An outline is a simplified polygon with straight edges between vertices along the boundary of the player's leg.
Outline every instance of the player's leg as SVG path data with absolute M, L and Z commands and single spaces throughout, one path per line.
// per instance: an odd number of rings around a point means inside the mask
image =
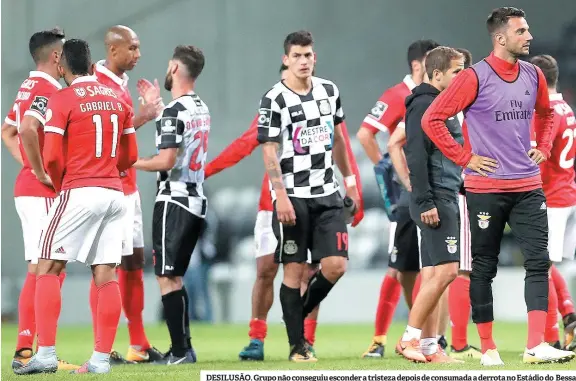
M 317 322 L 319 311 L 320 304 L 318 305 L 305 317 L 304 322 L 304 336 L 308 344 L 310 345 L 309 348 L 312 353 L 316 358 L 316 354 L 314 348 L 316 330 L 317 326 Z M 319 264 L 311 263 L 311 259 L 307 265 L 307 269 L 304 271 L 301 283 L 301 295 L 304 295 L 308 287 L 310 281 L 317 271 L 319 271 Z
M 470 275 L 470 296 L 472 311 L 472 320 L 476 324 L 481 343 L 481 364 L 486 366 L 499 365 L 503 364 L 494 341 L 492 331 L 494 317 L 493 312 L 492 280 L 496 275 L 501 242 L 511 203 L 508 194 L 488 194 L 467 192 L 466 200 L 470 219 L 472 263 L 472 271 Z
M 259 361 L 264 360 L 264 343 L 267 333 L 267 315 L 273 303 L 274 297 L 274 290 L 273 283 L 278 271 L 278 265 L 274 260 L 274 254 L 277 244 L 277 240 L 272 229 L 272 211 L 258 211 L 254 232 L 255 244 L 256 266 L 256 278 L 253 286 L 251 302 L 252 304 L 252 311 L 249 326 L 249 333 L 250 342 L 239 354 L 239 360 L 254 360 Z
M 420 254 L 419 252 L 417 226 L 412 219 L 408 207 L 401 207 L 399 210 L 399 215 L 402 216 L 399 222 L 395 243 L 397 250 L 396 268 L 399 272 L 398 279 L 402 287 L 407 305 L 411 310 L 413 303 L 413 295 L 417 293 L 416 282 L 420 269 Z
M 460 257 L 460 269 L 458 277 L 450 284 L 448 294 L 448 304 L 451 327 L 451 340 L 450 355 L 455 358 L 462 359 L 471 358 L 480 359 L 482 354 L 478 348 L 469 345 L 467 331 L 471 311 L 470 292 L 470 273 L 472 269 L 471 237 L 470 228 L 470 218 L 466 202 L 466 197 L 463 195 L 459 195 L 460 227 L 460 240 L 461 244 Z
M 171 341 L 170 353 L 162 362 L 169 365 L 196 363 L 196 354 L 192 346 L 189 324 L 188 296 L 181 280 L 187 269 L 201 230 L 205 221 L 174 202 L 159 201 L 155 203 L 153 214 L 153 237 L 155 272 L 160 288 L 166 321 Z M 190 198 L 180 200 L 185 206 L 189 202 L 206 202 L 196 198 Z
M 437 338 L 440 349 L 445 352 L 448 344 L 445 336 L 447 327 L 449 323 L 448 288 L 442 295 L 439 301 L 438 308 Z
M 553 265 L 553 280 L 558 296 L 559 310 L 561 314 L 564 327 L 564 339 L 563 348 L 569 350 L 576 351 L 576 315 L 574 312 L 574 303 L 570 295 L 570 293 L 562 276 Z M 576 252 L 576 206 L 571 206 L 569 215 L 566 226 L 566 232 L 564 238 L 564 259 L 574 260 Z
M 128 227 L 127 231 L 126 242 L 131 244 L 127 245 L 132 250 L 132 255 L 126 255 L 122 257 L 122 262 L 118 269 L 118 278 L 123 304 L 123 309 L 127 320 L 130 342 L 126 360 L 141 363 L 160 361 L 164 356 L 157 349 L 151 346 L 146 335 L 143 322 L 144 297 L 143 269 L 145 264 L 143 230 L 142 212 L 140 195 L 138 191 L 126 197 L 131 213 L 126 215 L 125 222 Z
M 442 223 L 435 230 L 419 222 L 422 237 L 421 246 L 422 267 L 421 271 L 422 283 L 409 317 L 408 325 L 396 349 L 401 354 L 409 360 L 422 362 L 424 354 L 424 361 L 435 362 L 453 362 L 457 361 L 446 356 L 444 352 L 438 350 L 437 340 L 438 328 L 438 302 L 450 283 L 456 278 L 459 264 L 459 247 L 458 243 L 459 225 L 459 217 L 457 203 L 438 199 L 436 205 Z
M 290 348 L 289 360 L 297 362 L 313 362 L 317 361 L 306 345 L 304 337 L 304 316 L 303 312 L 304 302 L 300 292 L 300 287 L 303 274 L 306 268 L 306 263 L 309 244 L 309 234 L 310 224 L 307 200 L 292 197 L 291 201 L 296 215 L 296 222 L 294 226 L 283 225 L 278 222 L 275 210 L 273 214 L 273 229 L 278 242 L 275 254 L 275 262 L 283 264 L 283 279 L 280 291 L 280 300 Z
M 528 313 L 528 339 L 523 359 L 524 363 L 544 363 L 560 361 L 568 361 L 575 357 L 576 353 L 555 349 L 544 342 L 544 336 L 548 304 L 550 258 L 548 252 L 548 223 L 545 197 L 541 188 L 530 192 L 523 192 L 515 196 L 515 202 L 510 213 L 509 224 L 524 257 L 524 266 L 526 270 L 525 285 L 525 296 Z

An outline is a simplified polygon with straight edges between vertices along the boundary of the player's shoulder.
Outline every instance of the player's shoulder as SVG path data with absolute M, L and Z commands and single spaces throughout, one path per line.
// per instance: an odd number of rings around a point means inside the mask
M 174 99 L 166 106 L 164 110 L 168 112 L 185 112 L 193 114 L 202 113 L 209 113 L 209 109 L 207 105 L 200 97 L 197 93 L 193 92 Z
M 313 75 L 312 80 L 313 87 L 323 87 L 327 93 L 329 97 L 335 96 L 339 96 L 339 90 L 336 84 L 332 81 L 324 78 L 314 76 Z
M 411 94 L 411 88 L 414 88 L 416 86 L 408 75 L 404 80 L 386 89 L 382 94 L 378 100 L 382 101 L 386 103 L 390 103 L 396 101 L 403 104 L 405 100 L 405 98 Z
M 262 95 L 262 99 L 266 99 L 275 100 L 285 92 L 288 91 L 288 90 L 282 81 L 278 81 Z

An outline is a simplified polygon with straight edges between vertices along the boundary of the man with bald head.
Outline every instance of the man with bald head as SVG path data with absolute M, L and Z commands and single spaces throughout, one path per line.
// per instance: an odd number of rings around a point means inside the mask
M 123 256 L 121 264 L 117 271 L 124 312 L 127 319 L 130 339 L 130 346 L 125 360 L 114 350 L 111 359 L 114 363 L 136 362 L 140 363 L 160 360 L 163 356 L 154 348 L 149 343 L 144 330 L 142 315 L 144 305 L 143 272 L 144 258 L 141 202 L 136 180 L 136 172 L 134 167 L 120 173 L 127 206 L 124 227 Z M 127 86 L 128 78 L 126 72 L 132 70 L 136 65 L 140 57 L 140 42 L 135 32 L 128 27 L 118 25 L 110 28 L 105 35 L 106 59 L 98 62 L 94 67 L 94 72 L 99 82 L 113 89 L 122 100 L 133 107 L 131 96 Z M 135 114 L 133 124 L 136 129 L 155 118 L 161 107 L 156 105 L 162 100 L 158 98 L 157 102 L 152 102 L 140 106 L 139 112 Z M 96 333 L 96 286 L 92 283 L 90 293 L 90 303 L 92 311 L 94 327 Z

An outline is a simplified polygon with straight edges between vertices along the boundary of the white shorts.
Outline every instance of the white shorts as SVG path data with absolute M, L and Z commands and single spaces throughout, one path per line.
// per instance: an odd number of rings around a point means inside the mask
M 23 233 L 24 248 L 25 254 L 25 260 L 29 261 L 33 264 L 37 264 L 39 256 L 38 246 L 44 221 L 48 214 L 50 207 L 55 199 L 51 198 L 22 196 L 15 198 L 15 206 L 20 219 Z
M 272 228 L 272 221 L 273 211 L 261 211 L 258 211 L 254 230 L 255 246 L 255 258 L 261 257 L 275 253 L 278 242 Z M 307 263 L 312 263 L 310 250 L 308 253 Z
M 561 262 L 563 258 L 570 259 L 574 259 L 576 248 L 576 206 L 560 208 L 547 207 L 549 235 L 548 233 L 548 248 L 550 260 L 554 262 Z
M 278 242 L 274 234 L 272 227 L 272 219 L 273 211 L 259 211 L 257 215 L 254 231 L 255 245 L 255 259 L 267 255 L 274 254 Z
M 133 254 L 133 248 L 144 248 L 142 213 L 140 194 L 137 190 L 136 192 L 129 195 L 125 195 L 126 209 L 126 213 L 124 217 L 123 229 L 124 233 L 123 238 L 123 245 L 122 256 L 129 256 Z
M 122 255 L 123 224 L 126 207 L 123 193 L 115 190 L 96 187 L 86 187 L 62 191 L 51 207 L 43 225 L 39 247 L 40 253 L 40 258 L 46 259 L 68 261 L 77 260 L 88 265 L 107 264 L 120 264 Z
M 470 272 L 472 271 L 471 237 L 469 213 L 467 208 L 466 197 L 459 194 L 460 227 L 460 240 L 461 244 L 460 253 L 460 270 Z

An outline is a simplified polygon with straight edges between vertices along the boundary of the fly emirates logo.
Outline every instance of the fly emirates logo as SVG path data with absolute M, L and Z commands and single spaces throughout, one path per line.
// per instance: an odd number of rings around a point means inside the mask
M 104 86 L 94 85 L 89 85 L 85 86 L 74 87 L 75 95 L 84 99 L 79 106 L 81 112 L 106 111 L 124 111 L 124 109 L 121 102 L 111 101 L 92 101 L 88 98 L 105 96 L 106 97 L 118 98 L 113 90 Z

